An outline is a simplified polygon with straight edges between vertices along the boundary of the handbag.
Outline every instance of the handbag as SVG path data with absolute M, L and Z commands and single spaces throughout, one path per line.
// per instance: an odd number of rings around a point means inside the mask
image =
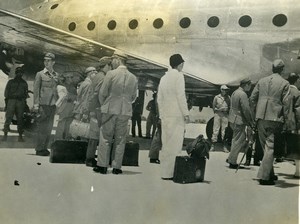
M 72 138 L 79 138 L 77 137 L 85 138 L 89 138 L 90 123 L 83 122 L 82 120 L 78 120 L 74 119 L 70 124 L 69 133 Z
M 194 158 L 205 158 L 209 159 L 210 143 L 205 139 L 204 138 L 202 134 L 200 134 L 197 138 L 187 145 L 186 150 L 189 155 Z

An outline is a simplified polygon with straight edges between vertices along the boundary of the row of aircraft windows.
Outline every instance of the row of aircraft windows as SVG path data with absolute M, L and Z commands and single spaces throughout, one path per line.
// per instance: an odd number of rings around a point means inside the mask
M 287 16 L 283 14 L 279 14 L 275 16 L 274 15 L 272 22 L 274 26 L 280 27 L 284 26 L 287 22 Z M 239 18 L 238 22 L 240 26 L 245 28 L 250 26 L 252 22 L 252 18 L 248 15 L 244 15 Z M 212 16 L 207 20 L 207 24 L 210 28 L 214 28 L 218 26 L 220 23 L 220 18 L 216 16 Z M 179 23 L 180 27 L 184 29 L 189 27 L 191 24 L 191 19 L 187 17 L 185 17 L 181 19 Z M 163 27 L 164 23 L 163 19 L 159 18 L 158 18 L 153 21 L 153 27 L 157 29 L 159 29 Z M 132 19 L 129 23 L 128 25 L 130 29 L 135 30 L 138 26 L 138 20 L 134 19 Z M 117 24 L 116 20 L 112 20 L 108 22 L 107 26 L 109 30 L 113 30 L 116 28 Z M 90 32 L 96 28 L 96 24 L 93 20 L 87 24 L 87 28 Z M 71 22 L 68 27 L 70 31 L 74 31 L 76 28 L 76 24 L 75 22 Z
M 287 22 L 287 16 L 283 14 L 278 14 L 273 17 L 273 18 L 272 22 L 274 26 L 280 27 L 284 26 Z M 240 26 L 245 28 L 250 26 L 252 22 L 252 17 L 248 15 L 244 15 L 240 17 L 238 22 Z M 220 21 L 219 17 L 215 16 L 211 16 L 207 21 L 207 25 L 211 28 L 215 28 L 219 25 Z M 191 24 L 191 19 L 187 17 L 185 17 L 181 19 L 179 23 L 180 27 L 184 29 L 189 27 Z M 153 27 L 157 29 L 158 29 L 162 28 L 164 23 L 163 19 L 159 18 L 158 18 L 153 21 Z M 138 20 L 134 19 L 133 19 L 128 24 L 129 28 L 133 30 L 137 28 L 138 26 Z M 116 28 L 117 24 L 116 20 L 112 20 L 108 22 L 107 26 L 109 30 L 113 30 Z M 95 22 L 92 21 L 88 23 L 87 28 L 90 31 L 94 30 L 96 26 Z M 70 31 L 74 31 L 76 28 L 76 24 L 75 22 L 71 22 L 68 27 Z M 51 10 L 56 9 L 59 5 L 60 4 L 55 4 L 50 7 Z

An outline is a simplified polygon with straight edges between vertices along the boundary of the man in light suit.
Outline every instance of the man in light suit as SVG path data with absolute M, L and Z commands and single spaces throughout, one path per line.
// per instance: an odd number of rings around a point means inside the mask
M 246 92 L 248 92 L 251 88 L 251 80 L 248 78 L 244 78 L 246 79 L 241 80 L 239 88 L 232 93 L 231 97 L 230 108 L 228 120 L 231 127 L 233 131 L 233 135 L 230 154 L 229 155 L 227 161 L 229 164 L 229 168 L 236 169 L 238 166 L 237 162 L 237 158 L 239 153 L 243 148 L 245 151 L 247 146 L 248 148 L 248 143 L 246 139 L 246 128 L 248 129 L 254 126 L 254 122 L 252 114 L 250 108 L 249 104 L 249 100 Z
M 98 160 L 97 165 L 93 170 L 102 174 L 106 174 L 110 159 L 112 150 L 112 159 L 113 174 L 121 174 L 122 172 L 121 168 L 126 142 L 126 137 L 128 130 L 128 122 L 132 115 L 132 104 L 135 100 L 137 96 L 138 83 L 136 78 L 133 74 L 129 72 L 125 65 L 128 56 L 123 53 L 115 51 L 112 60 L 112 67 L 115 69 L 107 72 L 100 90 L 99 97 L 102 115 L 102 125 L 100 129 L 100 137 L 99 139 L 100 143 L 98 151 Z
M 184 77 L 181 72 L 183 68 L 184 62 L 183 57 L 179 54 L 175 54 L 170 57 L 170 66 L 172 67 L 161 79 L 158 90 L 157 103 L 158 101 L 159 114 L 162 124 L 162 150 L 161 154 L 162 172 L 162 179 L 168 180 L 173 178 L 173 174 L 176 156 L 181 153 L 183 142 L 184 137 L 185 123 L 189 123 L 189 114 L 188 110 L 186 97 L 185 92 Z
M 278 177 L 274 173 L 273 165 L 274 159 L 274 135 L 281 133 L 284 127 L 284 122 L 288 122 L 288 116 L 290 105 L 290 86 L 288 82 L 280 76 L 284 69 L 284 62 L 280 59 L 276 59 L 273 63 L 272 68 L 273 74 L 267 77 L 260 79 L 256 85 L 250 97 L 250 102 L 256 113 L 257 126 L 259 139 L 264 151 L 264 155 L 257 176 L 261 185 L 274 185 Z

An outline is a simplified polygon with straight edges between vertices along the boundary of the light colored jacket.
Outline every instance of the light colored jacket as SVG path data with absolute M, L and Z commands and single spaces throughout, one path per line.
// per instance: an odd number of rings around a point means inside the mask
M 168 117 L 178 117 L 180 118 L 189 115 L 186 98 L 185 91 L 185 86 L 184 77 L 182 73 L 175 69 L 170 69 L 161 79 L 159 84 L 157 98 L 158 108 L 159 114 L 161 119 Z
M 91 95 L 92 87 L 92 82 L 90 78 L 88 76 L 80 85 L 77 94 L 77 101 L 75 102 L 74 113 L 77 114 L 88 114 L 89 112 L 89 96 Z
M 133 74 L 129 72 L 125 66 L 121 65 L 117 69 L 108 71 L 105 77 L 99 93 L 99 101 L 101 105 L 101 112 L 110 114 L 119 115 L 123 115 L 132 116 L 132 104 L 135 100 L 137 96 L 138 85 L 137 78 Z
M 51 74 L 46 68 L 44 70 L 40 71 L 36 74 L 34 85 L 34 105 L 55 105 L 56 102 L 58 98 L 57 91 L 57 85 L 58 75 L 55 71 Z
M 231 96 L 230 110 L 229 113 L 228 120 L 230 123 L 240 125 L 245 124 L 249 126 L 253 126 L 254 124 L 253 116 L 249 105 L 249 100 L 247 95 L 244 90 L 240 87 L 236 90 L 235 90 Z
M 250 100 L 250 104 L 252 108 L 256 111 L 256 120 L 261 119 L 271 121 L 275 121 L 283 123 L 287 118 L 289 112 L 290 104 L 290 86 L 288 82 L 280 76 L 280 74 L 275 73 L 267 77 L 260 79 L 256 85 L 251 95 Z
M 220 94 L 219 94 L 215 96 L 213 100 L 212 108 L 214 112 L 215 114 L 216 112 L 219 116 L 223 116 L 227 117 L 229 112 L 230 104 L 230 97 L 228 95 L 224 96 L 223 96 Z

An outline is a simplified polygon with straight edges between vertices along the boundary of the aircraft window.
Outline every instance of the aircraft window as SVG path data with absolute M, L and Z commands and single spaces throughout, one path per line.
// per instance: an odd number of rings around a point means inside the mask
M 180 22 L 180 26 L 183 28 L 188 28 L 190 26 L 191 22 L 190 18 L 186 17 L 185 17 L 181 19 Z
M 51 9 L 53 9 L 57 8 L 59 4 L 55 4 L 51 6 Z
M 218 26 L 220 21 L 219 22 L 219 18 L 217 16 L 213 16 L 209 18 L 207 22 L 208 26 L 212 28 L 214 28 Z
M 95 22 L 91 21 L 92 22 L 89 22 L 87 26 L 88 30 L 92 31 L 93 30 L 94 30 L 96 25 Z
M 138 25 L 138 21 L 135 19 L 134 19 L 130 21 L 129 24 L 130 29 L 136 29 Z
M 41 5 L 37 8 L 40 9 L 42 8 L 42 5 Z
M 282 14 L 279 14 L 273 17 L 273 24 L 278 27 L 284 26 L 287 22 L 287 18 L 286 15 Z
M 111 20 L 111 22 L 110 20 L 107 26 L 109 30 L 114 30 L 115 29 L 117 24 L 115 20 Z
M 76 23 L 75 22 L 71 22 L 68 27 L 70 31 L 74 31 L 76 28 Z
M 158 18 L 154 20 L 153 25 L 156 29 L 158 29 L 162 27 L 164 23 L 162 19 L 160 18 Z
M 240 17 L 239 21 L 239 25 L 242 27 L 246 27 L 250 26 L 252 22 L 252 18 L 248 15 L 243 15 L 245 16 Z

